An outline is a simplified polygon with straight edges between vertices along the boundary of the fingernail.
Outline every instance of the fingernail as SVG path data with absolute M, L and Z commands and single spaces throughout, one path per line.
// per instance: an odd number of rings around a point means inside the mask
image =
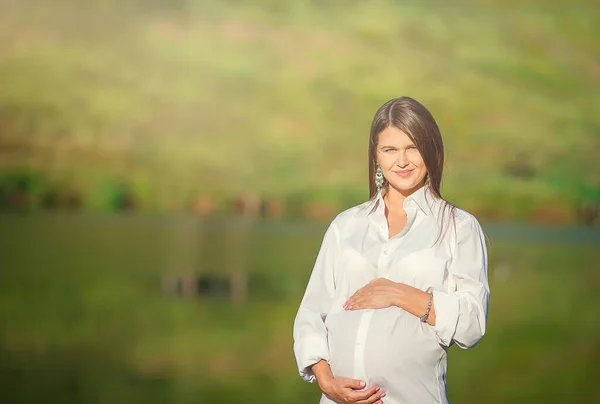
M 384 391 L 380 396 L 380 398 L 382 398 L 386 396 L 386 394 Z
M 375 390 L 376 392 L 380 390 L 380 388 L 378 385 Z
M 361 388 L 365 387 L 366 384 L 363 380 L 362 382 L 361 380 L 360 385 Z

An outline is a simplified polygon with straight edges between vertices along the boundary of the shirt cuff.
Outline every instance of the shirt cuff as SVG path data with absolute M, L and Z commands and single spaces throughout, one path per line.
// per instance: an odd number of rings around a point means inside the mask
M 458 298 L 439 291 L 433 291 L 433 300 L 436 319 L 436 323 L 433 327 L 438 339 L 439 343 L 446 347 L 451 347 L 458 323 L 459 311 L 459 303 Z
M 300 374 L 303 380 L 313 383 L 317 380 L 312 371 L 311 366 L 322 360 L 329 361 L 329 350 L 326 338 L 317 334 L 316 334 L 305 337 L 294 344 L 294 349 Z

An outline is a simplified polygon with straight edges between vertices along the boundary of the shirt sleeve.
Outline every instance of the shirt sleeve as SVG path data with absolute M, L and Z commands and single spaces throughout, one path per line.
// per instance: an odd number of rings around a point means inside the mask
M 324 323 L 326 316 L 332 305 L 335 287 L 335 279 L 334 275 L 339 249 L 339 236 L 335 223 L 331 223 L 326 232 L 304 295 L 295 319 L 293 331 L 294 343 L 294 350 L 300 374 L 305 381 L 312 382 L 317 381 L 310 367 L 322 359 L 328 361 L 330 360 L 329 349 L 327 339 L 327 331 Z
M 434 328 L 440 343 L 444 346 L 448 347 L 455 343 L 460 347 L 464 349 L 475 346 L 485 334 L 488 305 L 490 295 L 487 273 L 487 253 L 484 234 L 477 220 L 470 215 L 466 220 L 456 226 L 456 242 L 449 267 L 448 289 L 446 293 L 438 291 L 433 291 L 436 320 Z

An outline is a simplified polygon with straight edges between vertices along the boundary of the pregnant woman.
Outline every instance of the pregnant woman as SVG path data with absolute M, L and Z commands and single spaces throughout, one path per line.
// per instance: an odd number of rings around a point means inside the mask
M 371 127 L 369 147 L 369 201 L 344 211 L 333 220 L 326 232 L 294 324 L 294 349 L 301 377 L 306 381 L 317 382 L 323 394 L 319 403 L 370 404 L 375 403 L 398 404 L 448 403 L 446 392 L 447 349 L 454 343 L 463 349 L 473 347 L 484 336 L 489 298 L 485 237 L 476 218 L 444 200 L 440 194 L 444 157 L 442 137 L 433 116 L 423 105 L 411 98 L 401 97 L 386 102 L 376 113 Z

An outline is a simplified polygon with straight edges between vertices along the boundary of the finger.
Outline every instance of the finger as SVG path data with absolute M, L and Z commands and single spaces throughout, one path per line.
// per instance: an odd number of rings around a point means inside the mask
M 368 304 L 368 299 L 364 298 L 357 300 L 348 305 L 348 310 L 356 310 L 366 308 L 366 307 Z
M 352 299 L 356 299 L 358 297 L 362 296 L 364 294 L 364 290 L 363 289 L 359 289 L 351 296 L 350 297 L 348 300 Z
M 354 401 L 358 403 L 372 403 L 376 401 L 379 397 L 379 393 L 380 387 L 378 386 L 374 386 L 364 391 L 354 391 L 351 396 Z
M 357 390 L 362 389 L 367 385 L 364 381 L 356 379 L 342 378 L 341 377 L 342 385 L 343 387 L 352 388 L 350 389 Z
M 348 301 L 354 301 L 358 300 L 363 299 L 371 293 L 371 290 L 369 289 L 363 289 L 365 290 L 360 290 L 358 291 L 349 298 Z
M 352 404 L 380 404 L 382 403 L 381 398 L 386 395 L 382 393 L 377 392 L 379 393 L 373 394 L 371 397 L 367 398 L 369 399 L 356 401 Z
M 359 301 L 365 298 L 364 297 L 364 296 L 355 294 L 345 302 L 344 307 L 352 306 Z
M 372 404 L 381 403 L 381 399 L 385 396 L 385 393 L 381 391 L 377 391 L 369 397 L 367 399 L 363 400 L 356 401 L 354 404 Z
M 363 299 L 353 299 L 345 303 L 344 307 L 348 309 L 349 308 L 351 308 L 357 305 Z
M 350 307 L 349 306 L 348 310 L 351 310 L 375 309 L 384 307 L 388 307 L 391 305 L 387 304 L 384 304 L 378 300 L 374 299 L 367 299 L 369 300 L 360 301 L 354 304 Z
M 365 306 L 369 304 L 372 300 L 370 297 L 366 296 L 364 298 L 358 299 L 351 305 L 359 308 L 365 308 Z

